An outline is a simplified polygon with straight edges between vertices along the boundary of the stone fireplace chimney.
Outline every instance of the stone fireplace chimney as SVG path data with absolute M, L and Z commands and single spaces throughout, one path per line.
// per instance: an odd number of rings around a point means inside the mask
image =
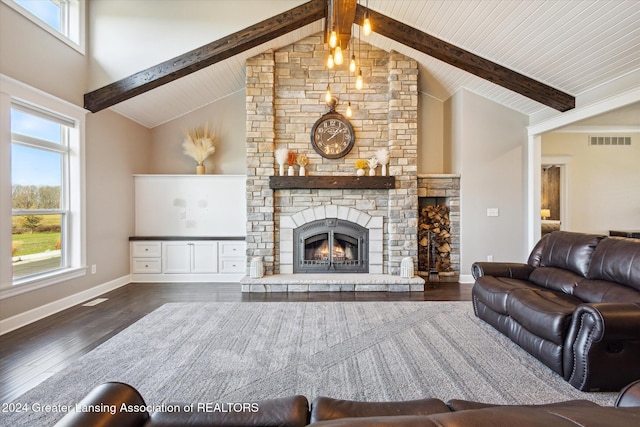
M 246 76 L 247 144 L 247 258 L 263 257 L 265 275 L 292 274 L 293 230 L 301 222 L 309 222 L 332 217 L 333 213 L 351 217 L 364 228 L 371 224 L 369 246 L 369 273 L 398 275 L 402 258 L 411 257 L 417 270 L 418 245 L 417 240 L 418 203 L 417 184 L 417 115 L 418 99 L 417 84 L 418 70 L 416 61 L 396 52 L 387 52 L 364 43 L 360 47 L 360 63 L 365 82 L 364 90 L 358 91 L 354 88 L 355 76 L 350 76 L 347 67 L 328 73 L 324 63 L 328 53 L 321 34 L 316 34 L 278 50 L 265 52 L 247 60 Z M 389 174 L 395 178 L 395 187 L 390 189 L 270 189 L 270 177 L 279 174 L 273 153 L 279 147 L 308 157 L 307 176 L 355 176 L 355 159 L 371 159 L 380 148 L 387 148 L 390 153 Z M 310 134 L 315 121 L 328 111 L 323 96 L 328 83 L 339 100 L 336 110 L 343 114 L 349 100 L 353 106 L 353 116 L 349 119 L 355 131 L 355 146 L 349 154 L 339 159 L 325 159 L 314 151 L 310 142 Z

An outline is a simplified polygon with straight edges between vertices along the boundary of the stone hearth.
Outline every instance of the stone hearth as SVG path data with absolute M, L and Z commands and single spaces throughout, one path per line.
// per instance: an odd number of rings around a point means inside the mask
M 361 65 L 366 87 L 361 91 L 351 90 L 350 100 L 355 112 L 350 119 L 356 134 L 356 144 L 348 155 L 340 159 L 324 159 L 310 145 L 310 134 L 315 121 L 328 111 L 323 96 L 329 82 L 334 93 L 344 97 L 347 92 L 346 84 L 355 82 L 346 69 L 328 73 L 323 63 L 328 54 L 320 33 L 276 51 L 269 51 L 247 60 L 246 84 L 247 110 L 247 258 L 262 257 L 266 276 L 258 282 L 248 278 L 243 281 L 243 291 L 382 290 L 421 290 L 424 281 L 418 277 L 413 281 L 399 278 L 401 260 L 406 257 L 411 257 L 417 272 L 417 220 L 418 216 L 417 171 L 417 113 L 418 99 L 417 84 L 418 70 L 416 61 L 396 52 L 387 52 L 363 43 L 361 49 Z M 369 230 L 369 274 L 312 274 L 293 274 L 293 230 L 312 221 L 329 218 L 343 219 L 354 222 Z M 273 153 L 277 147 L 308 156 L 307 176 L 335 176 L 355 178 L 355 159 L 369 159 L 383 146 L 390 151 L 389 174 L 396 178 L 392 188 L 270 188 L 270 178 L 279 172 Z M 342 99 L 335 110 L 344 114 L 346 100 Z

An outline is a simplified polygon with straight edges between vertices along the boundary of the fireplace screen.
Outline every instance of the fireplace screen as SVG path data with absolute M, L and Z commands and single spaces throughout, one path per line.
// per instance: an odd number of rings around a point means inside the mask
M 357 273 L 368 272 L 368 230 L 352 222 L 336 219 L 323 219 L 306 224 L 294 230 L 294 273 L 327 273 L 332 272 Z

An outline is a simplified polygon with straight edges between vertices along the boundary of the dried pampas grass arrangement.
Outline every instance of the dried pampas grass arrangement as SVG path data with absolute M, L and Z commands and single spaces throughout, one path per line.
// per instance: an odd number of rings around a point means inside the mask
M 376 155 L 375 156 L 378 162 L 382 167 L 381 168 L 381 172 L 382 176 L 386 176 L 387 174 L 387 165 L 389 162 L 389 153 L 388 149 L 384 148 L 383 148 L 376 151 Z
M 215 144 L 216 138 L 214 134 L 209 129 L 207 123 L 204 128 L 196 128 L 186 132 L 186 137 L 182 144 L 184 154 L 192 158 L 200 165 L 210 156 L 215 153 L 216 148 Z

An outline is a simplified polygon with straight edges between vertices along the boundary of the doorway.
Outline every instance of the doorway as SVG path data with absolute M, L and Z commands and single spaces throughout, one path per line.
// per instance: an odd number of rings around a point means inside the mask
M 541 171 L 541 201 L 540 205 L 541 209 L 540 213 L 541 217 L 541 236 L 557 230 L 568 230 L 569 216 L 569 195 L 568 186 L 569 156 L 554 156 L 552 157 L 543 157 Z

